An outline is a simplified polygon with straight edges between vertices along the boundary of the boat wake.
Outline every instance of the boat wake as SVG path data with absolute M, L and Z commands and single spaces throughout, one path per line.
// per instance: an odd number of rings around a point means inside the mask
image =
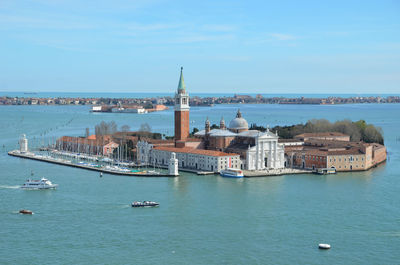
M 130 205 L 125 204 L 123 205 L 118 205 L 118 207 L 116 208 L 122 209 L 126 208 L 130 208 L 132 206 Z
M 14 186 L 4 185 L 0 185 L 0 189 L 18 189 L 21 187 L 19 186 Z

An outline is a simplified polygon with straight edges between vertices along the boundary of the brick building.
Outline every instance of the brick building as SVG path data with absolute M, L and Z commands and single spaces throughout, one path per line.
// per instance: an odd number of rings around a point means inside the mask
M 360 142 L 330 141 L 310 139 L 312 140 L 306 140 L 302 146 L 289 146 L 285 147 L 285 163 L 287 167 L 304 168 L 308 169 L 327 168 L 334 168 L 338 171 L 353 171 L 366 170 L 383 162 L 386 160 L 386 148 L 382 145 L 374 143 L 372 144 Z

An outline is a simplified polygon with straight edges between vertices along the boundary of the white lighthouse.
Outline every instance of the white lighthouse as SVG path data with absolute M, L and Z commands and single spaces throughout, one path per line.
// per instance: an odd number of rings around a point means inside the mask
M 169 175 L 173 176 L 177 176 L 179 175 L 178 170 L 178 159 L 176 159 L 176 155 L 173 151 L 171 154 L 171 159 L 170 157 L 168 169 L 169 171 Z
M 22 134 L 19 141 L 20 149 L 20 153 L 27 153 L 28 151 L 28 139 L 27 139 L 25 134 Z

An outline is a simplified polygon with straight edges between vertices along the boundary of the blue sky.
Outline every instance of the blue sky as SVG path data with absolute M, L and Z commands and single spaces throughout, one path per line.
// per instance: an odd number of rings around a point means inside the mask
M 152 0 L 148 1 L 122 0 L 105 1 L 55 0 L 20 1 L 10 0 L 0 0 L 0 91 L 139 92 L 171 92 L 177 88 L 180 66 L 184 67 L 185 82 L 190 93 L 198 93 L 400 93 L 400 1 L 233 1 L 172 1 Z

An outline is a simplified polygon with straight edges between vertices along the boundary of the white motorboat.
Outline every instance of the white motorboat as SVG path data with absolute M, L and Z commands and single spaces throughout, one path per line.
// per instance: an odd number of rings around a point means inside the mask
M 332 247 L 328 244 L 321 243 L 320 245 L 319 243 L 319 249 L 329 249 Z
M 239 178 L 243 178 L 244 176 L 243 171 L 239 169 L 230 168 L 226 168 L 226 169 L 220 171 L 220 175 L 224 177 Z
M 142 202 L 136 201 L 131 203 L 132 207 L 155 207 L 159 206 L 159 203 L 151 201 L 144 201 Z
M 40 180 L 33 180 L 29 179 L 20 187 L 23 189 L 54 189 L 59 185 L 57 184 L 53 184 L 50 180 L 43 178 Z
M 148 170 L 147 173 L 149 174 L 156 175 L 160 175 L 161 173 L 157 171 L 153 170 Z

